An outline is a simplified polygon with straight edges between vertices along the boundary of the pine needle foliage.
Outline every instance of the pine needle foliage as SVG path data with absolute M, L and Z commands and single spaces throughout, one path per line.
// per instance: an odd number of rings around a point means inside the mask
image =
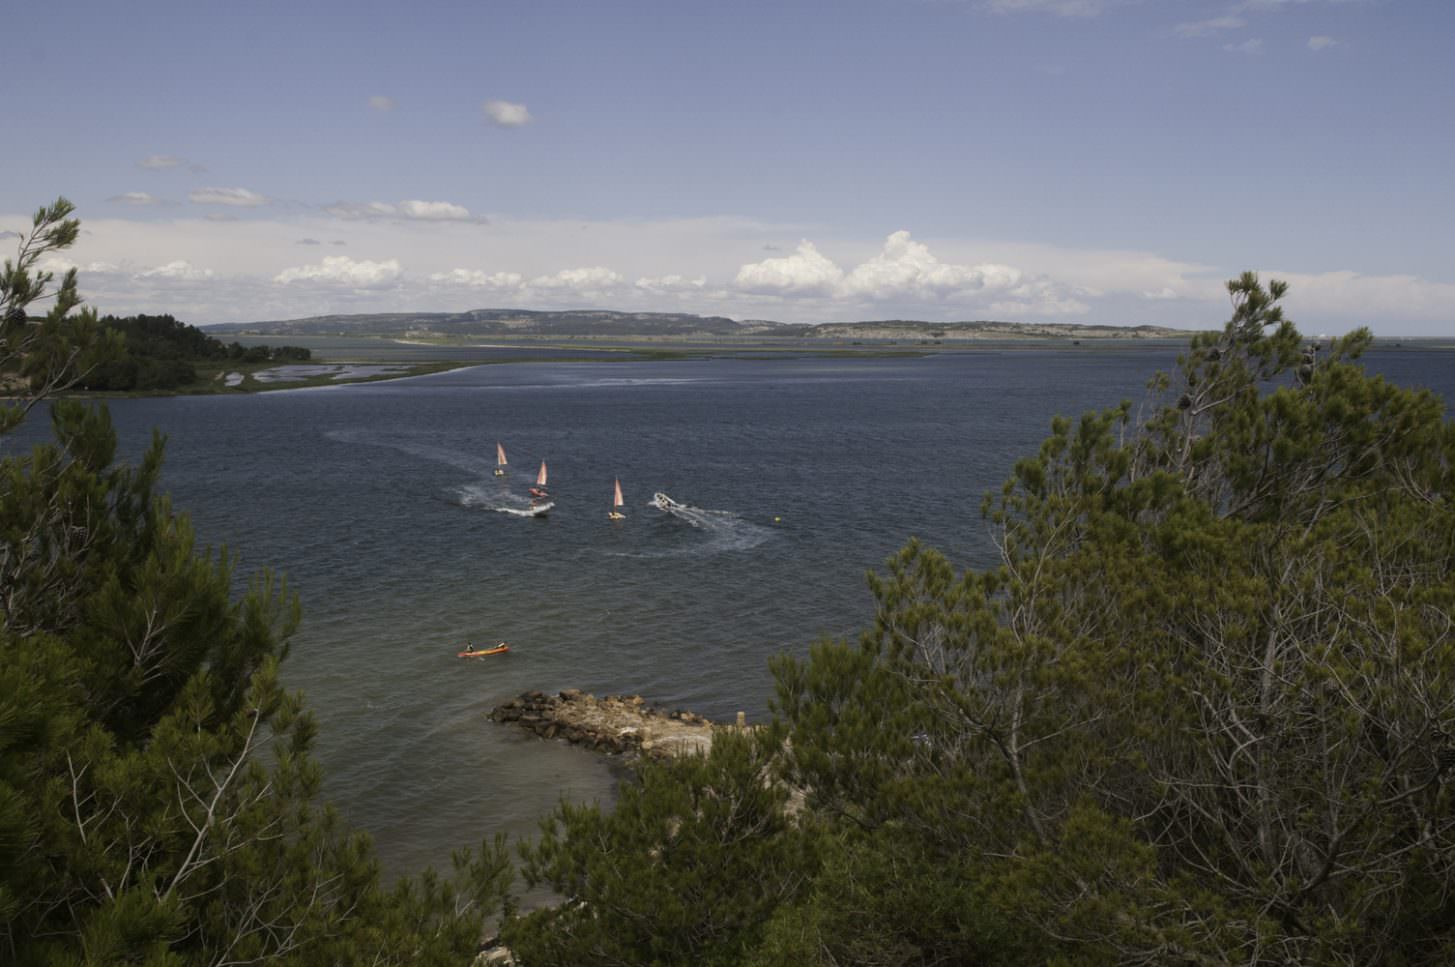
M 1228 284 L 1235 311 L 1223 332 L 1197 336 L 1174 374 L 1154 381 L 1151 405 L 1056 420 L 1038 455 L 1020 461 L 1003 490 L 985 501 L 1002 562 L 988 571 L 957 573 L 941 554 L 913 542 L 870 582 L 879 604 L 875 626 L 860 642 L 817 645 L 806 660 L 777 662 L 778 706 L 790 735 L 787 775 L 820 811 L 867 830 L 911 831 L 925 861 L 964 869 L 965 884 L 1015 937 L 986 963 L 1023 949 L 1077 963 L 1429 963 L 1455 958 L 1455 819 L 1447 763 L 1455 708 L 1455 510 L 1451 504 L 1455 433 L 1439 398 L 1367 375 L 1354 361 L 1371 339 L 1363 330 L 1325 346 L 1305 346 L 1277 303 L 1287 287 L 1246 274 Z M 921 943 L 901 963 L 946 962 Z
M 299 695 L 284 688 L 279 669 L 299 620 L 299 603 L 282 580 L 264 571 L 238 596 L 227 554 L 199 550 L 190 523 L 155 491 L 164 449 L 160 435 L 134 468 L 115 462 L 116 438 L 106 409 L 61 398 L 49 407 L 54 442 L 0 460 L 0 962 L 17 965 L 462 964 L 474 953 L 486 917 L 500 908 L 512 874 L 501 840 L 458 854 L 450 877 L 431 874 L 386 887 L 367 837 L 349 829 L 319 797 L 321 772 L 309 754 L 316 728 Z M 0 371 L 29 377 L 11 385 L 22 394 L 0 410 L 0 431 L 13 429 L 38 403 L 74 382 L 106 349 L 89 312 L 79 311 L 74 269 L 55 287 L 40 258 L 72 244 L 79 228 L 63 198 L 40 211 L 0 278 Z M 49 314 L 32 319 L 29 304 L 53 298 Z

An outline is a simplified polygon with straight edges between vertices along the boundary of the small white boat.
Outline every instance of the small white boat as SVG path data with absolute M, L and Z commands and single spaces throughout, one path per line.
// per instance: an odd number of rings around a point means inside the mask
M 627 516 L 620 511 L 624 505 L 624 501 L 619 479 L 616 479 L 614 491 L 613 508 L 608 516 L 610 520 L 623 520 Z
M 497 442 L 497 466 L 493 474 L 498 477 L 503 477 L 506 473 L 505 469 L 508 463 L 502 443 Z
M 652 504 L 663 511 L 670 511 L 676 509 L 682 509 L 684 506 L 677 502 L 662 492 L 655 492 L 652 499 Z

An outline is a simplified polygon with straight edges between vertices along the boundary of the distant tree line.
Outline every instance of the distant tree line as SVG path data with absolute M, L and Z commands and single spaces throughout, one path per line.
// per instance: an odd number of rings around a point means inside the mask
M 120 334 L 122 342 L 120 352 L 96 364 L 81 382 L 85 389 L 116 391 L 174 389 L 196 382 L 198 363 L 254 363 L 307 361 L 312 357 L 309 349 L 293 346 L 243 346 L 237 342 L 225 344 L 196 327 L 179 321 L 169 314 L 153 315 L 141 314 L 123 317 L 108 315 L 100 318 L 99 324 Z

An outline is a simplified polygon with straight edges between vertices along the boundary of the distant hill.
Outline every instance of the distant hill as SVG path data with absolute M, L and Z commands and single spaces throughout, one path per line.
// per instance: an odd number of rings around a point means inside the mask
M 681 313 L 626 312 L 599 310 L 541 311 L 506 309 L 480 309 L 456 313 L 387 313 L 319 316 L 295 320 L 216 325 L 207 328 L 216 332 L 280 335 L 323 335 L 328 334 L 418 336 L 498 335 L 503 336 L 740 336 L 791 335 L 798 328 L 782 323 L 755 320 L 740 322 L 729 318 Z
M 911 320 L 885 320 L 847 323 L 826 323 L 808 327 L 807 335 L 824 338 L 891 339 L 916 339 L 981 340 L 1059 338 L 1091 339 L 1108 338 L 1175 338 L 1191 336 L 1190 331 L 1147 325 L 1128 327 L 1051 323 L 1018 323 L 1002 321 L 972 321 L 939 323 Z
M 603 310 L 540 311 L 508 309 L 479 309 L 456 313 L 386 313 L 317 316 L 302 319 L 207 326 L 210 332 L 285 336 L 337 334 L 427 338 L 433 336 L 623 337 L 774 337 L 804 339 L 913 340 L 937 339 L 950 341 L 1028 339 L 1186 338 L 1189 331 L 1153 326 L 1120 327 L 1103 325 L 1052 324 L 993 321 L 933 322 L 913 320 L 890 320 L 800 325 L 764 320 L 735 320 L 726 317 L 676 313 L 627 312 Z

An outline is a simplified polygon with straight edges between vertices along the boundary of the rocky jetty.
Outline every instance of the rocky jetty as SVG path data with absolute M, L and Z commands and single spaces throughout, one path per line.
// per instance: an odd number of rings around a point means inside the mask
M 516 724 L 546 739 L 559 739 L 606 754 L 633 757 L 668 758 L 694 752 L 706 753 L 710 749 L 713 735 L 719 728 L 745 728 L 744 715 L 739 712 L 737 726 L 719 725 L 689 711 L 677 710 L 669 712 L 650 706 L 640 695 L 595 697 L 578 689 L 567 689 L 556 694 L 548 694 L 538 691 L 527 692 L 493 709 L 489 716 L 496 722 Z

